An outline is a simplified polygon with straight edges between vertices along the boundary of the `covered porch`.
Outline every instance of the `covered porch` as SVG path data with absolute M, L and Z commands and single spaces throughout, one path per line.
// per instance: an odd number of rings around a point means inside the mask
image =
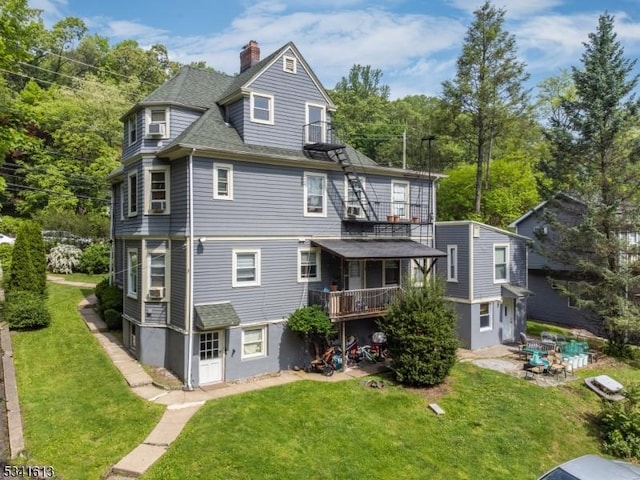
M 327 313 L 332 321 L 342 321 L 381 316 L 401 291 L 403 282 L 408 281 L 417 283 L 430 272 L 438 258 L 447 256 L 444 252 L 407 238 L 349 238 L 341 239 L 312 240 L 312 245 L 322 250 L 322 268 L 333 280 L 331 286 L 320 289 L 309 289 L 307 302 L 311 305 L 320 305 Z

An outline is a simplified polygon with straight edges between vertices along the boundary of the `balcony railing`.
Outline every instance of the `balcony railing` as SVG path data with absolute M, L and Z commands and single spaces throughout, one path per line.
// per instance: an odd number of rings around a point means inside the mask
M 341 144 L 342 142 L 337 136 L 330 122 L 323 121 L 319 121 L 303 125 L 303 145 L 316 144 Z
M 399 202 L 386 202 L 372 201 L 369 206 L 365 205 L 366 209 L 371 209 L 371 211 L 363 211 L 363 208 L 358 201 L 348 201 L 343 203 L 343 219 L 349 221 L 371 221 L 375 219 L 378 222 L 427 224 L 432 223 L 432 215 L 429 214 L 429 206 L 422 204 L 418 204 Z
M 392 303 L 401 290 L 399 286 L 339 291 L 331 292 L 314 290 L 310 290 L 308 303 L 311 305 L 320 305 L 332 320 L 343 320 L 357 318 L 378 316 L 384 313 L 390 303 Z

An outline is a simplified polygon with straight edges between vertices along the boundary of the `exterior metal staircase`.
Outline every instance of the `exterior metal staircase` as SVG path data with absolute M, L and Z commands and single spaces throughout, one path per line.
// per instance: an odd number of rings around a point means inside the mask
M 355 196 L 366 219 L 372 221 L 378 221 L 377 214 L 365 190 L 358 174 L 345 149 L 346 148 L 339 148 L 332 151 L 328 152 L 328 156 L 338 163 L 341 167 L 344 173 L 350 187 Z

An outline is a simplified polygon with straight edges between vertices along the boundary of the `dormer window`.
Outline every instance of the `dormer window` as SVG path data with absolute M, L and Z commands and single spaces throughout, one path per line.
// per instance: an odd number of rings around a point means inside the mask
M 274 122 L 274 98 L 270 95 L 252 93 L 250 98 L 251 106 L 251 121 L 256 123 L 273 124 Z
M 295 57 L 285 56 L 283 56 L 283 71 L 288 72 L 286 73 L 296 74 L 297 72 L 297 62 Z
M 148 108 L 146 111 L 146 136 L 153 138 L 169 138 L 169 108 Z

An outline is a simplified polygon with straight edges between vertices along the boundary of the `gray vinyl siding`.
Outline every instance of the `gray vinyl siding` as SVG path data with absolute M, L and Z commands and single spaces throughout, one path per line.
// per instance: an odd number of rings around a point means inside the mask
M 244 139 L 245 143 L 285 148 L 301 148 L 303 141 L 303 126 L 306 122 L 306 101 L 326 106 L 326 100 L 303 67 L 299 61 L 296 74 L 284 72 L 282 66 L 282 55 L 268 68 L 260 74 L 248 87 L 254 93 L 273 95 L 274 111 L 274 125 L 268 125 L 251 122 L 250 98 L 243 99 L 244 107 Z M 288 49 L 283 55 L 291 55 Z M 329 120 L 329 111 L 326 118 Z
M 147 324 L 159 325 L 163 325 L 167 323 L 167 308 L 168 310 L 167 302 L 156 302 L 146 301 L 144 307 L 144 323 Z
M 141 322 L 141 301 L 143 295 L 142 290 L 142 266 L 143 262 L 141 257 L 142 253 L 140 241 L 126 241 L 124 251 L 124 260 L 123 258 L 125 274 L 124 277 L 125 278 L 123 291 L 124 293 L 124 298 L 123 313 L 129 317 Z M 138 250 L 138 287 L 137 298 L 133 298 L 127 295 L 128 287 L 128 276 L 126 271 L 127 267 L 128 249 L 135 248 Z
M 167 145 L 203 114 L 192 109 L 181 108 L 174 106 L 168 107 L 169 121 L 169 133 L 167 138 L 149 137 L 145 136 L 146 128 L 146 109 L 142 108 L 135 112 L 137 122 L 137 141 L 131 145 L 128 144 L 128 128 L 126 118 L 124 122 L 123 135 L 124 141 L 122 158 L 125 160 L 137 154 L 152 153 Z M 153 109 L 162 109 L 162 106 L 154 106 Z
M 491 324 L 492 328 L 484 331 L 480 331 L 480 303 L 476 303 L 469 305 L 470 309 L 471 322 L 470 326 L 471 334 L 471 343 L 469 348 L 476 349 L 497 345 L 502 343 L 500 336 L 501 331 L 499 327 L 501 319 L 501 313 L 500 309 L 501 303 L 496 301 L 489 302 L 489 309 L 491 317 Z
M 455 302 L 454 305 L 458 318 L 457 327 L 457 332 L 459 344 L 460 347 L 470 349 L 472 344 L 472 319 L 471 304 L 459 303 Z
M 494 246 L 501 245 L 509 245 L 508 267 L 509 271 L 509 283 L 524 287 L 526 283 L 526 258 L 523 249 L 525 244 L 523 239 L 517 239 L 509 235 L 481 226 L 479 237 L 473 238 L 474 250 L 473 266 L 474 270 L 474 299 L 489 298 L 501 296 L 501 285 L 508 282 L 494 283 Z
M 529 270 L 529 289 L 536 294 L 528 298 L 528 314 L 531 319 L 537 320 L 542 322 L 555 324 L 570 328 L 581 328 L 591 330 L 595 328 L 589 312 L 569 307 L 568 298 L 562 295 L 557 291 L 553 289 L 547 277 L 547 274 L 541 271 L 533 270 Z
M 189 227 L 188 222 L 188 158 L 183 158 L 171 162 L 170 178 L 171 188 L 170 194 L 171 210 L 169 232 L 173 234 L 181 234 L 186 235 Z
M 123 191 L 124 199 L 124 219 L 120 223 L 119 234 L 129 234 L 139 232 L 142 224 L 144 205 L 144 191 L 143 187 L 144 181 L 144 174 L 141 161 L 128 166 L 124 170 L 124 187 Z M 129 206 L 129 194 L 130 182 L 129 177 L 134 171 L 137 176 L 137 215 L 128 217 Z
M 171 240 L 172 251 L 170 257 L 171 266 L 170 271 L 170 314 L 169 316 L 171 325 L 181 328 L 185 328 L 185 303 L 187 279 L 186 273 L 187 257 L 186 245 L 185 241 Z
M 169 247 L 168 240 L 164 239 L 148 239 L 147 241 L 146 239 L 146 243 L 147 253 L 148 251 L 160 248 L 167 250 L 169 249 Z
M 226 114 L 228 121 L 236 130 L 240 137 L 244 139 L 244 123 L 245 119 L 244 115 L 245 101 L 246 100 L 242 99 L 231 104 L 226 107 Z M 250 121 L 248 116 L 246 121 L 249 122 Z
M 142 139 L 144 132 L 144 109 L 136 111 L 132 115 L 136 116 L 136 121 L 137 139 L 135 143 L 129 145 L 128 126 L 128 119 L 131 115 L 123 120 L 123 144 L 122 159 L 124 160 L 140 152 L 142 147 Z
M 208 241 L 196 252 L 194 272 L 194 304 L 203 304 L 221 301 L 231 302 L 243 323 L 266 321 L 285 318 L 296 309 L 306 305 L 306 290 L 311 289 L 320 289 L 329 284 L 331 279 L 325 279 L 321 282 L 305 283 L 297 283 L 298 247 L 303 246 L 295 240 L 251 240 L 237 241 Z M 261 264 L 260 262 L 261 278 L 260 286 L 232 287 L 232 261 L 234 249 L 260 249 Z
M 124 288 L 124 280 L 125 274 L 124 270 L 125 266 L 125 258 L 123 254 L 122 255 L 123 249 L 124 241 L 115 238 L 114 243 L 114 256 L 115 278 L 115 282 L 120 288 Z
M 533 242 L 530 250 L 529 259 L 529 268 L 536 269 L 544 268 L 549 262 L 538 252 L 538 247 L 534 248 L 533 245 L 539 243 L 535 231 L 539 227 L 544 226 L 544 223 L 538 215 L 532 214 L 518 224 L 517 229 L 518 234 L 531 238 Z
M 436 265 L 436 270 L 439 275 L 444 276 L 446 292 L 447 296 L 464 299 L 469 299 L 469 290 L 470 286 L 469 279 L 470 272 L 469 265 L 470 259 L 469 250 L 470 224 L 464 224 L 446 225 L 440 224 L 436 224 L 436 248 L 441 251 L 448 254 L 447 246 L 452 245 L 457 245 L 457 265 L 458 269 L 457 276 L 458 282 L 452 282 L 446 281 L 447 277 L 448 259 L 444 258 L 439 259 Z

